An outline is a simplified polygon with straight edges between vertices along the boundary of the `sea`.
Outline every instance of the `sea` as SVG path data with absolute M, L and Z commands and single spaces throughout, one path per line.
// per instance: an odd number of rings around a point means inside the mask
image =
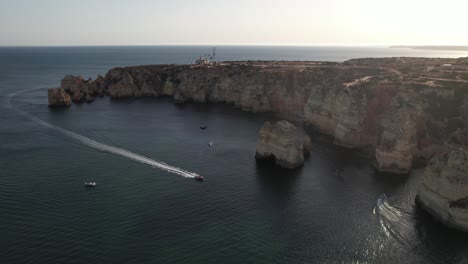
M 188 64 L 212 50 L 210 46 L 101 46 L 97 47 L 0 47 L 0 264 L 39 263 L 362 263 L 468 263 L 468 234 L 446 228 L 421 209 L 415 202 L 417 185 L 424 171 L 419 167 L 406 176 L 378 173 L 367 158 L 314 137 L 312 151 L 301 169 L 286 170 L 263 163 L 257 163 L 254 157 L 258 130 L 265 121 L 275 121 L 279 118 L 272 114 L 253 114 L 222 104 L 174 104 L 170 98 L 153 98 L 134 100 L 114 100 L 99 97 L 92 104 L 73 104 L 70 108 L 52 109 L 47 106 L 47 87 L 58 87 L 63 76 L 70 74 L 94 78 L 99 74 L 104 75 L 111 67 L 154 64 Z M 217 46 L 217 60 L 294 60 L 339 61 L 363 57 L 468 57 L 468 51 L 433 51 L 382 47 Z M 383 204 L 377 204 L 378 197 L 385 193 L 388 198 Z M 86 188 L 83 182 L 97 182 L 95 188 Z M 204 175 L 205 182 L 194 181 L 194 175 Z M 209 126 L 203 131 L 199 126 Z

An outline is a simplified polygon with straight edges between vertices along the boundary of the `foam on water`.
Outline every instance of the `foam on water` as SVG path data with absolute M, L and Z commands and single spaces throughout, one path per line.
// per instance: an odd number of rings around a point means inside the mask
M 391 237 L 393 238 L 401 244 L 407 246 L 412 246 L 412 242 L 409 234 L 413 229 L 411 225 L 411 220 L 412 214 L 401 210 L 395 206 L 391 205 L 387 199 L 382 202 L 377 204 L 373 211 L 379 218 L 379 222 L 385 235 L 390 238 Z
M 14 93 L 8 95 L 6 104 L 8 108 L 15 110 L 16 112 L 43 126 L 54 130 L 66 135 L 72 138 L 85 145 L 101 151 L 116 155 L 123 157 L 145 164 L 152 166 L 154 168 L 158 168 L 174 174 L 176 174 L 188 178 L 193 178 L 199 175 L 195 173 L 187 171 L 177 167 L 172 166 L 160 161 L 155 160 L 145 156 L 130 151 L 125 149 L 101 143 L 76 133 L 57 126 L 53 125 L 26 112 L 18 109 L 14 107 L 11 103 L 11 99 L 19 94 L 28 92 L 39 89 L 32 89 L 28 90 L 25 90 Z

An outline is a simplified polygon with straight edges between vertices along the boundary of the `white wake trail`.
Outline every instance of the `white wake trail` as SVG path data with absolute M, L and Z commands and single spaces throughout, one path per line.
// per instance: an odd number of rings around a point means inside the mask
M 116 155 L 123 157 L 145 164 L 164 170 L 168 172 L 176 174 L 184 177 L 191 178 L 199 175 L 167 164 L 163 162 L 157 161 L 139 154 L 129 151 L 125 149 L 116 147 L 101 143 L 76 133 L 57 126 L 53 125 L 26 112 L 18 109 L 12 106 L 11 102 L 11 98 L 19 94 L 38 89 L 32 89 L 18 92 L 8 95 L 7 103 L 7 107 L 12 109 L 16 111 L 20 114 L 45 127 L 55 130 L 64 134 L 80 142 L 85 145 L 101 151 Z

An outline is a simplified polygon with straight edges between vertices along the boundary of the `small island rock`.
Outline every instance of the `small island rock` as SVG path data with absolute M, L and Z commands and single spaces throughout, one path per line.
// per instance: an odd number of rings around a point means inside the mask
M 286 121 L 280 121 L 273 125 L 267 122 L 260 128 L 255 156 L 257 159 L 274 158 L 276 164 L 282 167 L 289 168 L 295 168 L 301 166 L 304 162 L 303 145 L 302 141 L 298 138 L 296 127 L 292 124 Z
M 48 101 L 49 107 L 55 107 L 70 106 L 71 104 L 71 99 L 69 95 L 61 88 L 52 88 L 48 89 Z
M 421 206 L 431 214 L 448 226 L 464 231 L 468 231 L 468 153 L 462 150 L 453 150 L 453 151 L 435 156 L 428 164 L 421 182 L 418 188 L 417 200 Z

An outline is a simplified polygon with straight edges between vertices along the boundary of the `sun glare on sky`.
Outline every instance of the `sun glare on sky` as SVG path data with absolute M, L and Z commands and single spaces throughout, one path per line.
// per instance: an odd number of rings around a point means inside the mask
M 250 45 L 254 44 L 283 45 L 467 45 L 468 41 L 466 14 L 468 7 L 468 1 L 464 0 L 335 0 L 239 0 L 235 1 L 213 0 L 190 1 L 186 0 L 161 1 L 157 0 L 90 0 L 74 1 L 52 0 L 0 0 L 0 45 L 157 45 L 176 44 L 180 45 L 213 44 Z

